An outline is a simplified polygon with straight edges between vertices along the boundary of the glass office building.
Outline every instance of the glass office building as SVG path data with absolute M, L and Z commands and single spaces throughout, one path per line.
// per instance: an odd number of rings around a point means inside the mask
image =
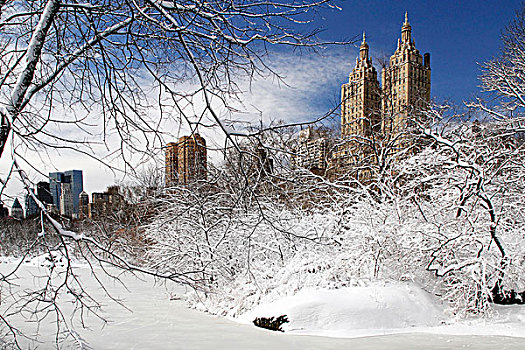
M 79 210 L 79 196 L 83 189 L 83 175 L 82 170 L 71 170 L 63 172 L 57 172 L 49 173 L 49 184 L 51 196 L 53 200 L 53 204 L 60 213 L 60 208 L 71 207 L 72 209 L 72 216 L 78 216 Z M 67 183 L 68 191 L 71 190 L 71 194 L 65 198 L 72 203 L 65 203 L 61 205 L 62 185 Z M 69 215 L 69 210 L 68 213 L 64 213 L 64 215 Z

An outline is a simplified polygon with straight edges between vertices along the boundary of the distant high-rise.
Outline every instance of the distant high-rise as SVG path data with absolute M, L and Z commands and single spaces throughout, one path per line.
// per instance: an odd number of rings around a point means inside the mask
M 50 190 L 54 205 L 60 213 L 67 216 L 74 217 L 78 216 L 79 208 L 79 196 L 83 189 L 83 174 L 81 170 L 69 170 L 71 171 L 49 173 L 49 181 Z M 66 203 L 61 203 L 62 199 L 69 201 Z M 62 192 L 64 189 L 68 192 L 63 195 Z
M 18 219 L 22 219 L 24 218 L 24 214 L 23 209 L 18 199 L 16 198 L 15 197 L 11 210 L 11 217 Z
M 207 152 L 205 139 L 198 134 L 194 134 L 189 136 L 184 136 L 179 138 L 178 142 L 168 143 L 166 147 L 165 160 L 165 177 L 166 187 L 170 187 L 178 184 L 183 185 L 197 181 L 206 179 L 207 173 Z
M 308 128 L 300 131 L 297 140 L 297 145 L 293 150 L 292 162 L 296 165 L 305 168 L 317 174 L 322 174 L 326 171 L 329 157 L 329 139 L 322 130 L 311 128 L 313 127 L 308 127 Z
M 116 212 L 124 208 L 125 202 L 123 197 L 118 186 L 109 186 L 105 192 L 99 193 L 96 192 L 92 193 L 92 201 L 90 205 L 90 209 L 89 214 L 94 218 L 100 216 L 110 215 L 111 213 Z
M 49 184 L 51 197 L 52 197 L 53 204 L 59 211 L 60 205 L 60 195 L 61 191 L 60 189 L 60 185 L 63 181 L 63 173 L 61 172 L 52 172 L 54 173 L 49 173 Z
M 369 138 L 373 132 L 379 133 L 381 126 L 381 89 L 380 89 L 376 70 L 369 55 L 369 47 L 366 41 L 365 34 L 363 34 L 363 40 L 360 47 L 360 52 L 359 56 L 356 60 L 356 64 L 349 76 L 349 82 L 342 86 L 341 123 L 341 138 L 348 138 L 355 137 L 357 142 L 363 142 L 358 138 L 362 137 Z
M 26 213 L 26 217 L 29 217 L 35 215 L 39 213 L 39 209 L 37 204 L 33 197 L 29 193 L 25 195 L 25 203 Z M 34 196 L 35 192 L 33 189 L 30 190 Z
M 74 210 L 73 203 L 72 184 L 67 182 L 60 183 L 60 205 L 59 209 L 60 215 L 68 217 L 73 217 Z
M 53 204 L 53 198 L 51 195 L 49 182 L 42 181 L 37 183 L 37 197 L 44 205 L 47 204 Z
M 178 184 L 178 142 L 172 142 L 167 144 L 165 154 L 165 187 L 171 187 Z
M 82 219 L 91 217 L 90 205 L 89 200 L 89 195 L 84 191 L 82 191 L 79 196 L 79 218 Z

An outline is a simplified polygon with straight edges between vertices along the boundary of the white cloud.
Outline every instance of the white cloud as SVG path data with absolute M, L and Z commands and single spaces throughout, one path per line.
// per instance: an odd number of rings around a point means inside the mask
M 282 80 L 271 74 L 251 80 L 243 80 L 238 83 L 243 92 L 238 99 L 243 103 L 229 101 L 240 112 L 231 112 L 223 107 L 219 108 L 221 117 L 228 123 L 232 123 L 236 129 L 244 127 L 249 124 L 257 125 L 261 122 L 266 123 L 279 120 L 290 123 L 311 121 L 317 119 L 340 102 L 340 85 L 345 83 L 355 61 L 355 50 L 348 48 L 332 48 L 319 54 L 305 53 L 301 54 L 275 53 L 268 57 L 271 68 L 284 79 Z M 18 148 L 35 168 L 39 169 L 41 173 L 33 170 L 29 171 L 30 178 L 36 182 L 46 179 L 42 174 L 54 171 L 61 171 L 79 169 L 84 171 L 84 187 L 87 192 L 102 191 L 106 187 L 124 178 L 125 173 L 108 169 L 94 159 L 70 150 L 48 150 L 48 154 L 41 150 L 31 151 Z M 97 123 L 93 126 L 85 126 L 89 133 L 73 125 L 62 125 L 49 130 L 72 139 L 98 142 L 93 147 L 93 153 L 122 171 L 127 170 L 122 161 L 117 157 L 120 146 L 118 135 L 112 131 L 103 144 L 101 119 L 99 111 L 93 110 L 86 123 Z M 186 123 L 181 124 L 178 112 L 168 109 L 159 127 L 165 134 L 162 140 L 155 140 L 146 151 L 145 139 L 139 135 L 131 135 L 137 138 L 135 144 L 138 148 L 142 147 L 152 158 L 156 158 L 158 166 L 162 166 L 163 161 L 161 145 L 187 133 L 189 129 Z M 224 136 L 216 126 L 208 128 L 200 127 L 199 132 L 205 137 L 212 148 L 221 148 L 224 144 Z M 200 115 L 204 107 L 203 101 L 197 97 L 185 110 L 190 115 Z M 143 155 L 126 148 L 127 154 L 133 167 L 144 160 Z M 54 116 L 71 119 L 70 113 L 76 112 L 67 107 L 55 109 Z M 16 195 L 21 193 L 22 187 L 18 181 L 11 181 L 6 193 Z M 0 168 L 0 177 L 5 178 L 10 163 L 4 156 Z M 147 118 L 157 120 L 160 114 L 159 109 L 149 109 Z M 158 100 L 158 89 L 150 88 L 148 97 L 153 101 Z M 195 86 L 187 83 L 185 88 L 191 90 Z M 203 122 L 213 125 L 213 121 L 209 118 Z M 82 148 L 86 145 L 78 145 L 74 147 Z
M 301 55 L 285 54 L 276 55 L 271 58 L 270 63 L 275 72 L 283 77 L 284 83 L 275 77 L 257 78 L 251 83 L 251 88 L 246 82 L 244 85 L 246 92 L 242 97 L 248 114 L 253 120 L 257 120 L 261 117 L 260 112 L 264 121 L 273 120 L 282 120 L 286 122 L 298 122 L 311 121 L 317 119 L 340 102 L 340 86 L 345 82 L 353 64 L 355 56 L 347 54 L 348 49 L 333 49 L 322 54 L 305 54 Z

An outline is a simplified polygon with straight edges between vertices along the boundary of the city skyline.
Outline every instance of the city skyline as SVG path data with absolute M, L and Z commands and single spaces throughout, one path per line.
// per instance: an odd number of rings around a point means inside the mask
M 430 340 L 435 348 L 493 346 L 523 349 L 525 308 L 525 166 L 525 0 L 399 1 L 314 0 L 262 2 L 258 0 L 205 1 L 104 1 L 38 0 L 0 2 L 0 25 L 5 29 L 0 37 L 0 158 L 0 322 L 0 343 L 5 347 L 106 348 L 105 343 L 120 348 L 161 348 L 177 345 L 207 348 L 294 347 L 297 336 L 309 334 L 306 348 L 345 347 L 425 348 Z M 224 342 L 224 318 L 239 322 L 231 342 Z M 189 306 L 198 322 L 179 322 L 178 313 Z M 277 331 L 271 339 L 249 334 L 247 327 Z M 199 327 L 199 322 L 210 316 L 217 326 Z M 137 326 L 152 325 L 152 331 L 137 332 Z M 110 340 L 100 339 L 103 332 L 110 332 Z M 129 316 L 137 308 L 146 313 Z
M 301 121 L 312 120 L 335 105 L 340 98 L 340 86 L 345 82 L 358 54 L 360 38 L 364 30 L 367 34 L 367 42 L 371 45 L 370 54 L 377 65 L 377 58 L 395 49 L 394 41 L 397 36 L 405 11 L 408 11 L 411 23 L 418 30 L 415 34 L 417 46 L 429 51 L 432 56 L 432 97 L 441 100 L 451 97 L 457 102 L 478 91 L 479 62 L 483 62 L 498 54 L 501 30 L 513 19 L 515 10 L 519 8 L 520 1 L 509 1 L 496 8 L 488 1 L 477 2 L 475 8 L 470 0 L 459 4 L 447 0 L 438 4 L 423 4 L 418 2 L 400 1 L 395 3 L 363 2 L 350 1 L 342 4 L 342 10 L 323 10 L 319 15 L 319 20 L 313 23 L 314 28 L 318 26 L 324 30 L 319 35 L 325 41 L 338 41 L 350 38 L 355 38 L 355 45 L 347 47 L 334 46 L 322 51 L 323 56 L 305 53 L 300 58 L 280 49 L 270 54 L 270 61 L 278 72 L 282 73 L 291 87 L 287 88 L 261 78 L 254 82 L 251 93 L 244 96 L 247 105 L 255 104 L 265 118 L 278 119 L 286 116 L 286 121 Z M 64 151 L 53 157 L 54 168 L 83 168 L 85 175 L 85 189 L 89 192 L 100 191 L 123 178 L 121 173 L 110 170 L 88 158 Z M 11 195 L 19 195 L 23 193 L 21 186 L 11 184 L 8 190 Z M 208 133 L 200 131 L 207 140 L 214 140 Z M 31 176 L 35 183 L 40 179 L 36 173 Z M 53 171 L 45 161 L 46 171 Z M 161 161 L 163 152 L 159 149 L 158 156 Z M 463 11 L 470 6 L 474 8 L 470 12 Z M 489 25 L 478 25 L 482 19 Z M 291 112 L 299 109 L 300 113 L 295 115 Z M 183 129 L 178 135 L 188 133 Z

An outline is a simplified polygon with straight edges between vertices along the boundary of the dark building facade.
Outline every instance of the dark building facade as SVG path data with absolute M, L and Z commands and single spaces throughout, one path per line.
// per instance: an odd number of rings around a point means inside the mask
M 49 182 L 42 181 L 37 183 L 37 197 L 44 205 L 49 204 L 53 204 L 53 198 L 51 195 Z
M 22 219 L 24 218 L 24 214 L 23 209 L 18 199 L 19 198 L 16 198 L 13 203 L 11 210 L 11 217 L 15 218 L 16 219 Z
M 77 217 L 79 212 L 79 196 L 83 189 L 83 174 L 81 170 L 69 170 L 71 171 L 59 172 L 54 172 L 49 174 L 49 184 L 51 196 L 53 200 L 53 204 L 58 211 L 63 215 Z M 65 200 L 64 204 L 61 200 Z
M 28 194 L 25 195 L 25 199 L 26 217 L 28 217 L 33 216 L 39 213 L 39 209 L 37 204 L 32 195 Z M 32 188 L 30 191 L 36 196 L 35 192 Z
M 0 202 L 0 218 L 3 218 L 9 216 L 9 212 L 8 208 L 4 206 L 4 204 Z

